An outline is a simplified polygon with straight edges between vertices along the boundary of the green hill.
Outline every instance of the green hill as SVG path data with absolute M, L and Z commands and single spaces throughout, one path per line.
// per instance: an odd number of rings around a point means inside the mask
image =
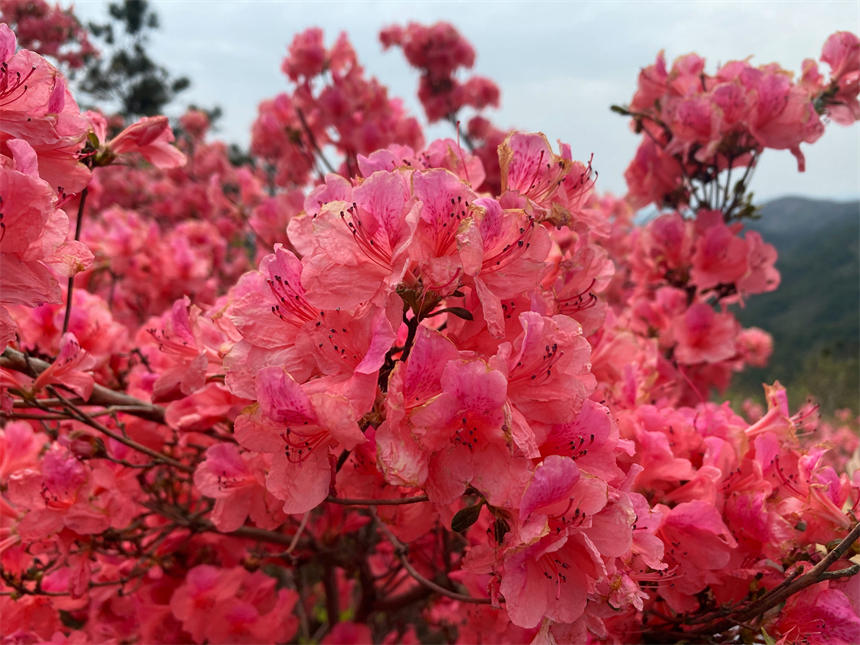
M 778 379 L 788 387 L 792 407 L 799 405 L 807 395 L 813 394 L 825 413 L 844 406 L 860 412 L 860 265 L 860 202 L 836 202 L 787 197 L 763 205 L 761 219 L 746 222 L 746 228 L 760 232 L 765 241 L 775 245 L 779 254 L 777 265 L 783 280 L 775 292 L 750 297 L 745 307 L 736 311 L 742 325 L 760 327 L 770 332 L 774 339 L 774 352 L 768 367 L 748 370 L 734 378 L 730 393 L 734 397 L 752 395 L 762 398 L 760 383 Z

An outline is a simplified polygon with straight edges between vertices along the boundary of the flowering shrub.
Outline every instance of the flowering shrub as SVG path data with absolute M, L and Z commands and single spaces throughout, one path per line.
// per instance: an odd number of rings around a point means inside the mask
M 798 82 L 778 66 L 730 62 L 711 75 L 695 54 L 643 69 L 631 105 L 617 108 L 644 137 L 627 172 L 628 196 L 597 195 L 590 161 L 574 161 L 568 144 L 553 145 L 540 133 L 506 132 L 477 116 L 460 139 L 425 143 L 420 126 L 377 80 L 367 78 L 344 34 L 329 48 L 320 29 L 296 36 L 282 65 L 292 89 L 259 105 L 249 165 L 231 165 L 224 144 L 207 141 L 207 116 L 194 110 L 182 117 L 176 140 L 165 118 L 144 118 L 108 141 L 105 116 L 80 112 L 60 73 L 2 26 L 0 91 L 0 344 L 0 614 L 7 642 L 576 642 L 761 641 L 843 643 L 860 641 L 860 601 L 851 557 L 858 534 L 857 421 L 847 412 L 833 422 L 820 421 L 813 405 L 793 412 L 779 383 L 766 386 L 767 410 L 747 405 L 742 415 L 707 396 L 728 385 L 733 372 L 767 361 L 771 339 L 762 329 L 742 329 L 727 306 L 779 286 L 775 249 L 741 222 L 752 211 L 746 183 L 764 149 L 790 150 L 803 170 L 802 144 L 816 141 L 829 119 L 847 125 L 859 117 L 860 41 L 847 31 L 830 36 L 820 57 L 831 69 L 826 79 L 809 59 Z M 476 53 L 451 25 L 386 28 L 380 38 L 421 71 L 419 94 L 429 119 L 458 122 L 460 108 L 497 105 L 499 90 L 489 79 L 457 80 L 457 69 L 471 66 Z M 662 211 L 645 226 L 634 226 L 634 210 L 650 204 Z

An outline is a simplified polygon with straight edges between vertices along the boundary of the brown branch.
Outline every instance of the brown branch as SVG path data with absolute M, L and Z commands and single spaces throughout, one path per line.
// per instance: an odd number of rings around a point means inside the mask
M 72 418 L 93 428 L 113 439 L 125 445 L 158 461 L 188 473 L 193 472 L 194 468 L 174 458 L 140 444 L 129 438 L 113 431 L 89 416 L 59 394 L 54 387 L 48 385 L 48 389 L 61 403 L 63 408 L 67 410 Z
M 396 554 L 407 571 L 414 579 L 424 586 L 435 592 L 458 601 L 477 604 L 491 604 L 491 600 L 487 598 L 478 598 L 450 590 L 428 579 L 418 572 L 409 561 L 407 557 L 408 550 L 408 546 L 399 540 L 381 520 L 376 513 L 375 509 L 372 506 L 369 511 L 376 521 L 380 528 L 394 547 Z
M 64 335 L 68 330 L 72 306 L 72 299 L 74 284 L 74 274 L 68 278 L 66 304 L 62 329 Z M 84 209 L 88 192 L 88 187 L 85 187 L 81 192 L 77 214 L 74 240 L 78 242 L 81 232 Z
M 165 413 L 164 408 L 141 400 L 124 393 L 115 391 L 100 385 L 96 384 L 87 405 L 99 405 L 109 407 L 114 407 L 126 414 L 163 424 L 165 423 Z M 48 368 L 50 364 L 39 359 L 31 357 L 17 350 L 7 347 L 0 356 L 0 367 L 9 369 L 35 377 Z
M 68 420 L 68 415 L 58 414 L 42 414 L 20 413 L 8 413 L 0 410 L 0 418 L 14 420 L 18 419 L 31 420 L 53 421 L 60 420 Z
M 697 618 L 693 617 L 687 619 L 687 623 L 706 624 L 693 630 L 685 631 L 662 630 L 658 628 L 650 631 L 649 635 L 657 638 L 669 636 L 688 638 L 700 635 L 722 633 L 738 625 L 743 625 L 749 621 L 759 617 L 774 607 L 782 603 L 791 596 L 818 582 L 851 576 L 860 572 L 860 565 L 855 565 L 836 571 L 828 571 L 828 568 L 842 556 L 860 536 L 860 522 L 858 522 L 840 543 L 809 571 L 802 575 L 802 567 L 798 567 L 789 573 L 784 581 L 750 604 L 719 610 Z M 679 616 L 674 622 L 674 626 L 678 627 L 684 619 Z
M 735 616 L 735 620 L 744 622 L 764 612 L 782 602 L 792 595 L 818 582 L 832 577 L 836 572 L 828 572 L 827 569 L 847 551 L 850 547 L 860 536 L 860 523 L 859 521 L 840 543 L 807 573 L 792 580 L 788 580 L 772 590 L 756 601 L 746 609 Z M 849 572 L 845 575 L 853 575 L 857 570 L 853 566 L 838 573 Z
M 846 577 L 850 577 L 860 572 L 860 565 L 856 564 L 846 568 L 834 571 L 828 571 L 819 575 L 820 580 L 832 580 Z
M 330 631 L 340 620 L 339 593 L 336 576 L 336 567 L 327 562 L 324 565 L 322 580 L 324 592 L 324 597 L 328 627 L 326 631 Z
M 219 531 L 214 525 L 209 524 L 206 530 L 213 532 L 219 533 L 226 536 L 253 539 L 258 541 L 290 546 L 293 540 L 292 536 L 282 534 L 255 527 L 250 527 L 244 526 L 230 532 Z
M 376 601 L 373 607 L 373 611 L 392 612 L 408 606 L 425 599 L 431 595 L 433 590 L 425 586 L 418 586 L 397 596 L 393 596 L 380 600 Z
M 318 144 L 314 135 L 308 123 L 307 122 L 303 112 L 299 107 L 296 111 L 304 131 L 313 149 L 318 157 L 330 173 L 335 173 L 336 171 L 324 155 Z

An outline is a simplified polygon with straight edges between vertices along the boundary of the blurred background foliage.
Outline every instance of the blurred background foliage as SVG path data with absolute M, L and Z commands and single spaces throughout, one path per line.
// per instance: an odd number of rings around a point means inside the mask
M 860 201 L 838 202 L 787 197 L 766 203 L 761 209 L 761 219 L 744 221 L 746 228 L 760 232 L 764 240 L 774 245 L 779 253 L 777 264 L 782 280 L 776 292 L 759 294 L 737 309 L 738 320 L 745 326 L 757 326 L 771 333 L 774 340 L 774 352 L 766 368 L 750 368 L 735 377 L 729 390 L 723 394 L 734 400 L 749 397 L 764 402 L 761 383 L 778 380 L 787 387 L 792 408 L 802 404 L 807 397 L 813 396 L 826 416 L 840 408 L 851 408 L 855 413 L 860 411 Z

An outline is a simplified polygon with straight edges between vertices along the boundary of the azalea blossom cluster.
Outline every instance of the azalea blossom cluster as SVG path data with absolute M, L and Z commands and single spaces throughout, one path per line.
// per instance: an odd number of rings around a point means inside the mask
M 60 73 L 38 54 L 20 49 L 6 26 L 0 28 L 3 75 L 0 109 L 0 344 L 0 619 L 11 643 L 156 642 L 652 642 L 704 638 L 850 643 L 860 639 L 860 599 L 852 548 L 860 533 L 857 419 L 849 412 L 823 422 L 811 403 L 794 413 L 780 384 L 766 386 L 766 410 L 749 403 L 741 414 L 708 398 L 745 365 L 766 362 L 771 338 L 759 329 L 742 330 L 726 307 L 777 287 L 776 250 L 740 222 L 747 175 L 731 199 L 689 204 L 693 189 L 712 192 L 722 173 L 751 163 L 766 148 L 798 150 L 821 127 L 820 110 L 842 124 L 857 101 L 860 42 L 846 31 L 830 36 L 821 57 L 834 71 L 826 84 L 807 63 L 799 86 L 775 68 L 730 63 L 711 82 L 693 56 L 644 70 L 630 112 L 653 156 L 677 164 L 671 182 L 638 158 L 625 199 L 597 195 L 592 165 L 538 133 L 505 132 L 484 120 L 475 124 L 482 146 L 447 138 L 425 145 L 420 126 L 376 79 L 367 79 L 344 35 L 327 49 L 317 28 L 295 37 L 282 66 L 294 89 L 260 105 L 249 164 L 233 165 L 223 144 L 207 141 L 208 118 L 196 110 L 181 117 L 176 140 L 164 117 L 145 118 L 109 138 L 104 115 L 79 110 Z M 453 73 L 474 62 L 474 51 L 452 25 L 411 25 L 382 32 L 422 73 L 420 94 L 430 120 L 497 103 L 498 91 L 490 81 L 458 83 Z M 633 225 L 634 209 L 649 203 L 673 207 L 642 227 Z M 725 116 L 724 94 L 747 102 L 739 118 Z M 702 110 L 715 125 L 705 135 L 688 124 Z
M 330 145 L 345 157 L 340 172 L 349 176 L 357 171 L 356 155 L 366 154 L 395 142 L 421 148 L 424 142 L 423 133 L 417 120 L 406 113 L 401 100 L 388 97 L 387 88 L 374 78 L 367 78 L 345 33 L 341 34 L 333 46 L 327 49 L 324 44 L 322 29 L 312 28 L 295 37 L 281 68 L 294 85 L 293 92 L 278 94 L 274 99 L 263 101 L 259 107 L 259 115 L 252 128 L 251 152 L 268 162 L 276 185 L 289 187 L 306 185 L 314 171 L 321 180 L 322 170 L 335 171 L 324 155 L 325 148 Z
M 754 67 L 748 60 L 725 63 L 713 76 L 705 72 L 705 61 L 695 53 L 680 57 L 668 69 L 662 51 L 654 64 L 641 70 L 636 93 L 628 107 L 613 106 L 618 111 L 632 116 L 634 131 L 643 133 L 642 142 L 625 174 L 634 206 L 639 207 L 652 202 L 674 206 L 693 203 L 699 207 L 720 208 L 730 217 L 736 216 L 742 204 L 742 192 L 731 183 L 732 169 L 742 173 L 741 185 L 754 168 L 761 152 L 767 148 L 790 151 L 796 157 L 799 171 L 803 171 L 806 162 L 799 145 L 814 142 L 825 132 L 821 115 L 847 126 L 860 117 L 857 89 L 860 78 L 857 39 L 851 32 L 839 32 L 827 39 L 820 59 L 830 67 L 830 78 L 824 79 L 815 60 L 805 59 L 799 80 L 775 63 Z
M 1 0 L 0 5 L 0 13 L 4 21 L 16 25 L 16 34 L 19 45 L 23 48 L 37 51 L 41 54 L 51 57 L 74 70 L 82 67 L 88 57 L 97 55 L 97 51 L 90 41 L 88 32 L 71 10 L 52 5 L 44 0 Z
M 479 113 L 469 119 L 465 132 L 460 132 L 459 114 L 463 108 L 469 107 L 479 112 L 485 108 L 499 106 L 500 91 L 496 84 L 486 77 L 474 76 L 463 82 L 457 78 L 458 70 L 472 68 L 475 61 L 475 53 L 469 42 L 449 23 L 437 23 L 427 26 L 412 22 L 405 27 L 394 25 L 380 32 L 380 41 L 384 48 L 401 47 L 409 65 L 421 71 L 418 95 L 429 123 L 444 119 L 454 125 L 466 146 L 480 159 L 485 171 L 484 183 L 474 185 L 476 189 L 496 194 L 502 189 L 499 170 L 498 147 L 504 140 L 506 132 L 493 126 L 491 122 Z
M 459 68 L 472 68 L 475 60 L 475 51 L 451 24 L 439 23 L 429 26 L 411 23 L 405 28 L 395 25 L 382 31 L 379 38 L 385 48 L 398 46 L 402 48 L 407 61 L 422 72 L 419 86 L 418 95 L 430 123 L 453 116 L 466 105 L 479 110 L 489 106 L 498 107 L 500 92 L 494 81 L 484 77 L 473 76 L 464 83 L 459 81 L 455 75 Z

